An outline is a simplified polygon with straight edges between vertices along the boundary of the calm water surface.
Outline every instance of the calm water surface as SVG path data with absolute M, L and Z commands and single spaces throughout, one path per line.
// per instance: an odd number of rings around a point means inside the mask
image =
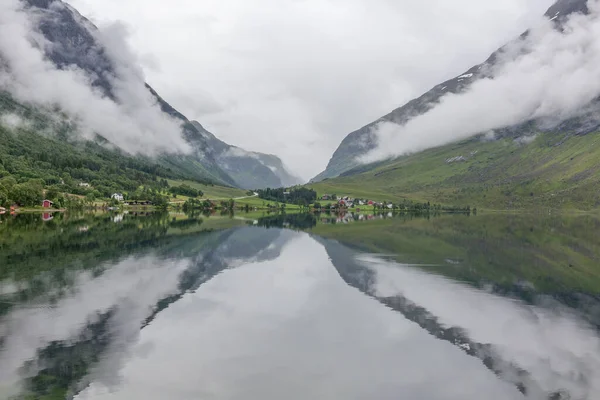
M 73 216 L 55 215 L 53 219 L 36 216 L 5 217 L 0 225 L 0 399 L 445 399 L 600 399 L 600 255 L 599 222 L 590 217 L 465 216 L 419 217 L 415 216 L 339 217 L 286 216 L 258 217 L 185 217 L 170 215 L 123 215 Z

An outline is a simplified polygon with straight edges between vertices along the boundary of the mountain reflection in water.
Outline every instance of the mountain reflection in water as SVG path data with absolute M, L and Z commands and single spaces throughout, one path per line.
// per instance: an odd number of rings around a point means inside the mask
M 551 292 L 528 287 L 528 296 L 520 297 L 501 289 L 507 285 L 480 285 L 444 276 L 437 269 L 367 253 L 367 239 L 344 243 L 322 237 L 332 232 L 320 231 L 313 216 L 274 217 L 230 227 L 224 225 L 240 223 L 234 219 L 183 222 L 167 217 L 136 218 L 65 221 L 54 218 L 61 235 L 46 226 L 41 239 L 31 227 L 3 237 L 0 259 L 9 260 L 16 269 L 1 269 L 0 300 L 4 306 L 0 319 L 0 397 L 20 399 L 198 399 L 275 399 L 400 398 L 423 399 L 595 399 L 600 395 L 600 360 L 596 293 L 585 293 L 576 288 Z M 20 248 L 7 246 L 18 232 L 32 242 Z M 392 229 L 411 228 L 400 219 Z M 279 226 L 309 229 L 309 233 L 283 229 Z M 38 253 L 21 251 L 35 247 Z M 585 302 L 567 300 L 585 297 Z

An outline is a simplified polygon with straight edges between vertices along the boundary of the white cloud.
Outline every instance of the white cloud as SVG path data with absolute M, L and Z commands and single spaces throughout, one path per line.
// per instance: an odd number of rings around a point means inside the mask
M 529 136 L 523 136 L 516 139 L 515 140 L 516 143 L 521 145 L 525 145 L 533 143 L 537 137 L 537 135 L 533 135 Z
M 173 0 L 167 8 L 160 0 L 67 0 L 101 26 L 116 19 L 125 21 L 132 29 L 131 43 L 141 54 L 153 54 L 160 65 L 145 69 L 150 83 L 167 99 L 191 119 L 196 119 L 225 141 L 249 150 L 278 154 L 294 171 L 308 179 L 322 170 L 335 149 L 346 134 L 369 123 L 445 79 L 457 75 L 486 58 L 492 51 L 521 33 L 551 4 L 553 0 L 504 0 L 500 2 L 473 0 L 428 0 L 414 1 L 378 0 L 204 0 Z
M 11 130 L 13 130 L 28 126 L 29 124 L 25 121 L 19 115 L 12 113 L 8 113 L 0 115 L 0 126 L 3 126 Z
M 137 60 L 126 44 L 124 32 L 121 26 L 113 25 L 97 33 L 115 68 L 116 75 L 113 80 L 116 98 L 119 104 L 106 97 L 92 87 L 89 76 L 77 68 L 58 69 L 44 57 L 40 47 L 49 45 L 34 29 L 34 18 L 39 18 L 23 11 L 21 2 L 17 0 L 0 0 L 0 56 L 4 61 L 6 69 L 0 76 L 0 89 L 9 91 L 18 101 L 40 105 L 50 108 L 59 107 L 75 120 L 82 136 L 89 139 L 98 133 L 125 151 L 151 155 L 161 151 L 177 152 L 188 151 L 189 147 L 182 137 L 180 124 L 162 112 L 151 95 L 144 87 L 144 77 Z
M 590 110 L 587 106 L 600 94 L 600 7 L 596 0 L 589 2 L 591 13 L 588 17 L 577 13 L 571 17 L 561 31 L 554 28 L 553 24 L 547 20 L 541 21 L 534 27 L 526 40 L 515 42 L 505 53 L 505 58 L 493 72 L 494 78 L 478 80 L 464 94 L 446 94 L 435 108 L 401 126 L 388 122 L 379 124 L 375 132 L 379 141 L 378 147 L 363 159 L 369 161 L 406 154 L 445 144 L 491 130 L 521 123 L 531 119 L 546 118 L 549 125 Z
M 360 262 L 376 272 L 377 278 L 371 289 L 376 296 L 383 298 L 401 295 L 428 311 L 437 318 L 437 322 L 443 326 L 460 328 L 472 341 L 490 345 L 499 356 L 509 364 L 497 363 L 503 373 L 503 379 L 511 380 L 511 370 L 516 364 L 530 375 L 531 379 L 522 381 L 527 389 L 527 399 L 547 399 L 549 393 L 564 391 L 570 395 L 563 398 L 584 399 L 596 399 L 600 391 L 600 357 L 597 351 L 600 347 L 600 341 L 594 329 L 584 320 L 575 315 L 573 311 L 555 304 L 550 308 L 529 305 L 470 287 L 466 285 L 407 266 L 370 257 L 361 257 Z M 535 391 L 543 388 L 543 394 Z
M 232 147 L 227 150 L 227 151 L 223 153 L 223 157 L 252 157 L 256 159 L 258 159 L 258 155 L 237 147 Z

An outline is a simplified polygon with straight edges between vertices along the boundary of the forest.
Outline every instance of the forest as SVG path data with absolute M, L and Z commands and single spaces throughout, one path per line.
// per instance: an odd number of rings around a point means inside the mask
M 127 154 L 115 149 L 110 149 L 92 141 L 80 142 L 73 142 L 63 132 L 51 137 L 35 133 L 29 130 L 10 130 L 0 126 L 0 206 L 6 207 L 14 203 L 24 207 L 39 206 L 43 197 L 53 201 L 59 206 L 64 207 L 69 199 L 62 194 L 68 193 L 90 201 L 96 199 L 109 199 L 113 193 L 129 194 L 129 198 L 138 198 L 142 195 L 146 199 L 161 203 L 160 193 L 169 189 L 168 179 L 191 179 L 183 173 L 163 167 L 151 159 Z M 203 195 L 193 188 L 183 185 L 177 188 L 171 188 L 170 193 L 194 197 Z
M 307 206 L 313 203 L 317 198 L 317 192 L 311 189 L 302 187 L 288 189 L 282 188 L 273 189 L 269 188 L 256 190 L 259 198 L 270 201 L 274 201 L 282 203 L 299 205 L 302 206 Z

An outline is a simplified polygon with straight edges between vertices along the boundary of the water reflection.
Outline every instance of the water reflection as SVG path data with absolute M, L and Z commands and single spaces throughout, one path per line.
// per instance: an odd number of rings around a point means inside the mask
M 349 287 L 340 279 L 323 246 L 303 233 L 293 235 L 275 260 L 255 261 L 227 270 L 175 303 L 143 331 L 129 361 L 121 370 L 122 382 L 115 388 L 96 380 L 79 395 L 78 399 L 251 398 L 273 399 L 340 398 L 407 398 L 452 399 L 477 398 L 484 394 L 490 399 L 518 398 L 518 391 L 496 378 L 453 347 L 426 335 L 417 327 Z
M 407 265 L 403 265 L 376 257 L 360 255 L 336 242 L 321 240 L 341 276 L 346 282 L 417 324 L 434 337 L 453 344 L 467 354 L 481 360 L 486 367 L 508 382 L 512 383 L 530 399 L 560 398 L 593 399 L 600 393 L 600 343 L 597 330 L 564 307 L 538 307 L 497 296 L 439 276 L 426 273 Z
M 325 224 L 315 215 L 275 215 L 253 218 L 181 218 L 175 215 L 57 216 L 44 223 L 39 216 L 4 220 L 0 230 L 0 290 L 0 398 L 29 399 L 197 399 L 278 398 L 545 399 L 595 399 L 600 395 L 599 318 L 597 253 L 593 221 L 506 221 L 466 216 L 432 219 L 407 215 Z M 573 266 L 561 267 L 568 258 Z

